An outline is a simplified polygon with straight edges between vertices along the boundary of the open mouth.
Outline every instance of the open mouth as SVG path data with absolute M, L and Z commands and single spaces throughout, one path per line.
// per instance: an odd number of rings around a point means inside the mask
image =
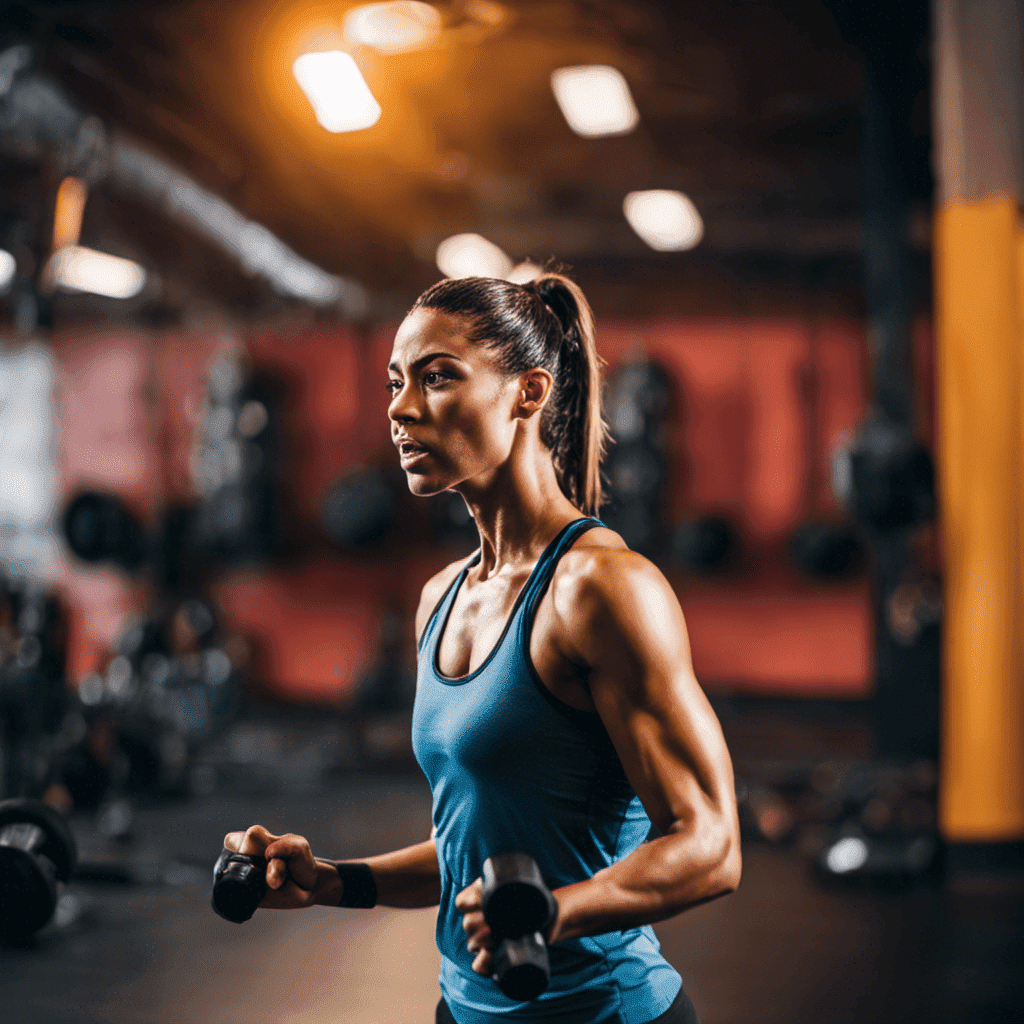
M 428 454 L 427 449 L 409 442 L 402 442 L 399 446 L 400 457 L 404 460 Z

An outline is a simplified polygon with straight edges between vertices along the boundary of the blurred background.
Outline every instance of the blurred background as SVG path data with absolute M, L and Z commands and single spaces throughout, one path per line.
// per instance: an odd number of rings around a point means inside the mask
M 722 720 L 734 761 L 746 852 L 741 890 L 656 928 L 704 1022 L 1024 1021 L 1024 591 L 1021 586 L 1024 107 L 1021 13 L 1014 0 L 912 0 L 896 5 L 846 0 L 593 0 L 402 2 L 37 0 L 0 7 L 0 798 L 45 801 L 48 866 L 29 910 L 0 886 L 0 998 L 17 1021 L 430 1021 L 438 997 L 432 911 L 265 913 L 238 929 L 209 910 L 210 872 L 225 832 L 255 823 L 307 835 L 319 856 L 356 858 L 421 840 L 430 830 L 430 795 L 408 743 L 415 670 L 414 611 L 424 581 L 477 546 L 475 530 L 458 496 L 413 499 L 390 444 L 385 370 L 395 330 L 416 295 L 443 275 L 530 279 L 552 256 L 566 265 L 595 308 L 611 434 L 605 521 L 665 572 L 686 614 L 696 673 Z M 0 848 L 15 844 L 26 803 L 0 806 Z

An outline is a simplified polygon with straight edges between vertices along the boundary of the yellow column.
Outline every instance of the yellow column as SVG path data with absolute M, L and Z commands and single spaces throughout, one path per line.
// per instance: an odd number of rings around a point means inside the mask
M 935 242 L 939 420 L 939 477 L 944 544 L 946 605 L 944 663 L 941 823 L 947 839 L 987 841 L 1024 836 L 1024 677 L 1021 650 L 1021 516 L 1020 299 L 1018 265 L 1018 216 L 1015 202 L 1001 199 L 955 204 L 937 212 Z
M 935 0 L 936 52 L 935 132 L 938 193 L 934 238 L 938 411 L 938 475 L 945 560 L 946 609 L 944 643 L 940 826 L 945 837 L 952 842 L 997 842 L 1024 838 L 1024 555 L 1021 540 L 1024 504 L 1024 411 L 1021 400 L 1024 328 L 1024 257 L 1019 209 L 1024 161 L 1019 13 L 1013 0 Z

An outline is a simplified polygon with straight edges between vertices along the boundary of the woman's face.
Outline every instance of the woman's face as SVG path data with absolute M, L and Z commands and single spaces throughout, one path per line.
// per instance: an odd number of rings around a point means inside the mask
M 466 338 L 467 325 L 461 318 L 421 307 L 408 316 L 397 331 L 390 362 L 387 387 L 392 397 L 389 411 L 391 430 L 411 492 L 418 495 L 432 495 L 474 478 L 486 486 L 486 476 L 508 459 L 514 439 L 516 419 L 513 413 L 519 381 L 503 377 L 494 365 L 494 353 Z

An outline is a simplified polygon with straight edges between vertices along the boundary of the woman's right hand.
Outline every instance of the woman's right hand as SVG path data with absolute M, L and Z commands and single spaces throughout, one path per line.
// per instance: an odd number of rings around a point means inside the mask
M 318 884 L 323 876 L 322 867 L 313 856 L 308 842 L 304 837 L 293 834 L 274 835 L 261 825 L 252 825 L 247 830 L 229 833 L 224 839 L 225 848 L 238 853 L 263 856 L 267 859 L 266 879 L 268 890 L 260 904 L 260 908 L 277 909 L 303 909 L 317 904 Z

